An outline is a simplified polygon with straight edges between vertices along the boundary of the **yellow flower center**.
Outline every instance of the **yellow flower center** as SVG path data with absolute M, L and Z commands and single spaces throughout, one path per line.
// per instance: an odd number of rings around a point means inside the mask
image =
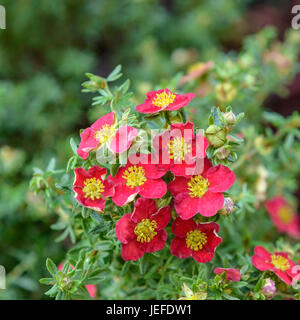
M 186 236 L 186 241 L 187 247 L 195 251 L 201 250 L 203 247 L 207 242 L 207 237 L 205 233 L 203 233 L 196 229 L 197 230 L 189 231 Z
M 107 141 L 112 137 L 115 135 L 115 127 L 114 125 L 110 126 L 107 124 L 105 124 L 100 130 L 95 133 L 95 138 L 100 144 L 104 144 Z
M 294 214 L 292 210 L 288 207 L 281 207 L 278 211 L 278 215 L 281 221 L 287 224 L 288 223 L 289 223 L 293 220 Z
M 190 191 L 189 195 L 193 198 L 195 197 L 199 197 L 200 198 L 207 192 L 209 185 L 209 184 L 208 180 L 204 178 L 200 175 L 198 175 L 194 177 L 191 177 L 190 181 L 188 183 L 188 188 Z
M 124 175 L 122 177 L 126 180 L 126 184 L 127 186 L 132 188 L 140 186 L 144 184 L 147 179 L 146 179 L 145 175 L 145 171 L 143 167 L 134 165 L 134 166 L 129 167 L 128 169 L 124 171 Z
M 86 179 L 84 182 L 85 188 L 84 186 L 83 191 L 85 194 L 84 198 L 89 198 L 92 200 L 99 199 L 105 188 L 101 180 L 94 178 L 90 178 L 92 179 Z
M 134 230 L 134 232 L 137 237 L 137 241 L 140 242 L 144 243 L 145 242 L 150 242 L 157 234 L 157 232 L 155 231 L 157 228 L 157 224 L 155 220 L 145 219 L 142 220 L 142 221 L 138 223 Z
M 271 257 L 271 261 L 275 268 L 280 269 L 278 270 L 284 271 L 288 270 L 290 268 L 290 264 L 288 260 L 282 256 L 280 255 L 273 254 Z
M 180 137 L 176 137 L 170 141 L 169 148 L 170 159 L 174 159 L 176 162 L 180 162 L 184 160 L 186 154 L 190 152 L 191 150 L 191 145 L 187 146 L 187 144 L 184 139 L 185 138 Z
M 166 93 L 164 90 L 162 93 L 158 93 L 156 94 L 156 98 L 153 99 L 152 104 L 158 107 L 162 108 L 166 107 L 174 102 L 176 95 L 171 93 L 172 92 Z

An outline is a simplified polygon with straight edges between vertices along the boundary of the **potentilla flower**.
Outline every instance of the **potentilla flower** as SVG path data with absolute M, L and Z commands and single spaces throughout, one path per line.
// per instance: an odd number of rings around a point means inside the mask
M 226 279 L 230 280 L 231 281 L 237 282 L 241 280 L 241 274 L 239 269 L 231 268 L 215 268 L 214 271 L 215 274 L 222 274 L 224 271 L 226 274 Z
M 73 190 L 75 193 L 75 198 L 80 204 L 84 206 L 92 209 L 96 211 L 103 211 L 105 207 L 105 203 L 107 198 L 113 196 L 114 190 L 112 186 L 105 178 L 107 172 L 107 168 L 102 168 L 98 166 L 94 166 L 87 171 L 81 167 L 74 169 L 75 176 L 75 180 L 73 186 Z
M 138 194 L 145 198 L 150 198 L 154 199 L 163 197 L 167 191 L 167 185 L 161 178 L 165 173 L 165 171 L 159 169 L 155 164 L 151 164 L 149 159 L 152 155 L 144 154 L 131 154 L 125 167 L 121 167 L 113 178 L 110 174 L 108 180 L 114 185 L 115 193 L 112 198 L 113 202 L 118 206 L 122 206 L 134 199 L 137 194 Z
M 82 131 L 81 135 L 81 141 L 77 150 L 78 155 L 83 159 L 87 159 L 90 151 L 94 151 L 98 149 L 107 144 L 109 149 L 113 152 L 117 153 L 121 153 L 129 149 L 133 141 L 138 135 L 138 129 L 128 126 L 123 126 L 118 129 L 117 130 L 117 126 L 115 114 L 111 112 L 100 118 L 88 128 Z
M 234 184 L 235 178 L 235 174 L 228 168 L 222 165 L 212 166 L 208 159 L 205 159 L 203 172 L 200 174 L 188 177 L 176 177 L 173 181 L 169 183 L 168 188 L 174 197 L 174 206 L 177 213 L 182 219 L 186 220 L 191 218 L 198 213 L 204 216 L 209 217 L 214 215 L 223 207 L 224 201 L 223 192 L 229 189 Z
M 291 286 L 293 279 L 297 273 L 293 268 L 295 267 L 295 263 L 289 259 L 288 254 L 284 252 L 276 252 L 272 254 L 270 253 L 264 248 L 260 246 L 256 246 L 254 249 L 254 256 L 252 256 L 252 263 L 258 270 L 263 271 L 271 271 L 275 273 L 282 281 Z
M 157 91 L 152 91 L 147 93 L 147 97 L 144 103 L 136 107 L 136 110 L 141 113 L 155 113 L 166 110 L 169 111 L 174 111 L 179 109 L 187 105 L 194 97 L 194 93 L 182 94 L 177 94 L 173 93 L 168 89 L 161 89 Z
M 288 233 L 291 237 L 298 238 L 300 237 L 300 223 L 298 215 L 292 211 L 292 209 L 283 197 L 278 196 L 271 199 L 266 202 L 266 208 L 274 224 L 280 233 Z
M 90 285 L 85 285 L 85 287 L 87 290 L 89 294 L 92 298 L 95 298 L 97 294 L 97 286 L 92 284 Z M 64 263 L 60 263 L 59 267 L 58 265 L 58 270 L 61 271 L 63 270 Z M 75 266 L 71 265 L 72 269 L 74 269 L 74 267 Z
M 214 256 L 215 250 L 218 245 L 222 242 L 222 238 L 217 235 L 217 233 L 219 230 L 219 225 L 213 222 L 207 223 L 203 223 L 197 224 L 193 219 L 187 220 L 183 220 L 180 218 L 176 218 L 172 225 L 172 231 L 176 237 L 172 240 L 170 250 L 173 255 L 181 259 L 184 259 L 192 256 L 194 260 L 200 263 L 205 263 L 211 261 Z
M 203 168 L 202 169 L 203 160 L 206 155 L 206 150 L 209 145 L 209 143 L 200 131 L 196 136 L 193 132 L 194 126 L 190 121 L 185 123 L 171 124 L 170 130 L 166 130 L 161 134 L 156 135 L 153 140 L 153 146 L 159 158 L 160 167 L 170 171 L 177 176 L 188 176 L 194 174 L 201 173 Z
M 130 260 L 137 260 L 142 257 L 146 253 L 151 253 L 163 249 L 167 239 L 167 234 L 164 229 L 168 224 L 171 218 L 170 211 L 170 207 L 168 206 L 158 209 L 154 200 L 142 198 L 140 198 L 136 201 L 133 213 L 126 213 L 116 224 L 115 230 L 118 240 L 122 243 L 121 254 L 122 258 L 127 261 Z

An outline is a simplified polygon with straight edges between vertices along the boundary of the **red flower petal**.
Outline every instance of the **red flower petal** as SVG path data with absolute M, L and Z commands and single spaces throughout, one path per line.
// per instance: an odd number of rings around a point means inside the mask
M 170 251 L 173 255 L 181 259 L 183 259 L 187 258 L 191 256 L 192 250 L 187 247 L 185 238 L 182 238 L 176 237 L 171 241 Z
M 280 270 L 274 270 L 274 273 L 284 282 L 289 285 L 292 285 L 292 279 L 287 273 Z
M 111 112 L 101 117 L 91 125 L 91 127 L 94 131 L 98 131 L 99 130 L 106 124 L 110 126 L 114 124 L 115 120 L 115 116 L 113 112 Z
M 259 255 L 260 256 L 266 260 L 270 260 L 271 255 L 266 249 L 261 246 L 256 246 L 254 249 L 254 251 L 255 255 Z
M 221 165 L 219 165 L 209 169 L 207 173 L 207 178 L 209 181 L 209 190 L 212 192 L 223 192 L 229 189 L 234 183 L 235 179 L 235 175 L 230 169 L 225 166 Z
M 88 172 L 91 176 L 101 180 L 104 180 L 105 175 L 107 174 L 107 170 L 106 168 L 102 168 L 99 166 L 95 166 L 91 167 L 88 171 Z
M 189 180 L 187 178 L 183 177 L 175 177 L 175 179 L 168 184 L 168 188 L 172 195 L 175 196 L 181 193 L 187 192 L 187 184 Z
M 138 193 L 138 188 L 130 188 L 123 184 L 119 184 L 115 186 L 115 192 L 112 198 L 112 201 L 118 206 L 122 206 L 129 202 L 133 200 L 134 198 Z
M 166 109 L 166 110 L 173 111 L 177 110 L 187 105 L 195 96 L 195 94 L 193 93 L 187 93 L 189 94 L 176 95 L 176 97 L 173 103 L 169 105 Z
M 128 213 L 124 215 L 117 221 L 115 228 L 116 237 L 117 237 L 120 242 L 125 244 L 129 242 L 133 239 L 135 238 L 134 230 L 136 226 L 136 222 L 135 224 L 131 219 L 131 213 Z
M 232 281 L 237 282 L 241 280 L 241 274 L 239 269 L 231 268 L 215 268 L 214 271 L 215 274 L 222 274 L 224 272 L 226 273 L 226 277 L 227 279 Z
M 123 244 L 121 250 L 121 254 L 122 258 L 126 261 L 135 261 L 142 257 L 144 254 L 144 245 L 138 242 L 135 239 L 126 244 Z
M 222 193 L 215 193 L 208 191 L 199 199 L 198 206 L 198 212 L 202 215 L 208 217 L 215 215 L 217 211 L 221 209 L 224 203 L 224 197 Z
M 143 219 L 147 219 L 158 210 L 155 201 L 151 199 L 141 198 L 139 198 L 136 202 L 134 206 L 135 207 L 131 217 L 132 221 L 136 222 L 137 223 L 141 221 Z
M 79 167 L 74 170 L 75 176 L 75 180 L 73 185 L 77 187 L 84 187 L 84 181 L 88 178 L 90 178 L 90 174 L 85 170 L 81 167 Z
M 78 147 L 77 152 L 77 153 L 81 158 L 86 159 L 88 158 L 89 154 L 90 151 L 97 148 L 99 144 L 99 143 L 95 138 L 95 132 L 90 128 L 88 128 L 84 130 L 80 133 L 81 141 Z
M 209 232 L 214 232 L 212 231 L 218 232 L 219 230 L 219 225 L 217 223 L 213 222 L 210 222 L 206 223 L 201 223 L 197 225 L 197 229 L 201 231 L 206 233 Z
M 261 271 L 272 270 L 273 266 L 271 263 L 266 262 L 265 258 L 262 257 L 257 255 L 253 255 L 251 259 L 252 263 L 257 269 Z
M 180 193 L 175 197 L 174 202 L 174 206 L 177 213 L 183 220 L 187 220 L 190 219 L 199 212 L 198 208 L 199 204 L 199 198 L 193 198 L 188 195 L 188 193 Z
M 144 197 L 147 198 L 154 198 L 154 199 L 163 197 L 167 191 L 167 186 L 165 182 L 161 179 L 151 180 L 153 179 L 147 179 L 143 185 L 140 188 L 139 194 Z
M 156 213 L 151 216 L 151 220 L 155 220 L 157 224 L 157 230 L 159 230 L 163 229 L 167 226 L 171 219 L 170 207 L 169 206 L 165 206 L 167 207 L 160 208 Z
M 195 261 L 199 263 L 204 263 L 208 262 L 212 260 L 214 256 L 214 252 L 210 252 L 203 250 L 200 250 L 196 251 L 192 251 L 192 256 Z
M 194 125 L 193 123 L 188 121 L 189 122 L 183 123 L 179 123 L 171 124 L 170 129 L 170 133 L 172 137 L 176 137 L 177 136 L 185 138 L 185 140 L 191 140 L 193 137 L 193 133 Z
M 189 231 L 194 230 L 197 228 L 197 224 L 196 223 L 193 219 L 187 220 L 183 220 L 180 218 L 176 218 L 172 224 L 172 230 L 173 234 L 177 237 L 185 238 L 186 235 Z
M 150 253 L 160 250 L 161 250 L 164 248 L 167 238 L 167 234 L 165 230 L 160 230 L 156 233 L 158 234 L 148 243 L 145 243 L 145 252 Z
M 120 153 L 124 152 L 129 149 L 133 141 L 137 136 L 138 135 L 138 131 L 136 128 L 128 126 L 123 126 L 117 131 L 115 136 L 113 137 L 109 146 L 110 150 L 116 153 Z
M 90 198 L 86 198 L 82 204 L 87 207 L 91 208 L 96 211 L 100 211 L 100 212 L 104 211 L 106 201 L 103 198 L 92 200 Z

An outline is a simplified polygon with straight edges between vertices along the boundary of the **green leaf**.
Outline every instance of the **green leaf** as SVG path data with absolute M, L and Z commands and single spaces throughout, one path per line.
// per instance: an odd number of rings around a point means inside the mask
M 54 262 L 49 258 L 48 257 L 46 261 L 46 265 L 48 272 L 52 275 L 57 275 L 58 273 L 57 267 L 56 266 Z

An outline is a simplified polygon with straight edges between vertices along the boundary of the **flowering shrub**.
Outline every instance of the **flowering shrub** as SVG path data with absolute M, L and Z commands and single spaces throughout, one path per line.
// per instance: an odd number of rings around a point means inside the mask
M 37 193 L 45 189 L 45 202 L 60 214 L 60 220 L 51 227 L 62 232 L 57 241 L 68 239 L 73 243 L 67 254 L 65 267 L 60 271 L 49 257 L 46 264 L 52 278 L 42 278 L 40 283 L 53 286 L 45 294 L 58 299 L 92 299 L 85 286 L 97 285 L 97 298 L 192 299 L 299 299 L 300 294 L 297 283 L 300 273 L 297 264 L 299 260 L 298 219 L 289 204 L 296 187 L 295 179 L 300 172 L 299 166 L 290 161 L 300 155 L 299 137 L 300 116 L 296 113 L 286 118 L 262 110 L 261 105 L 267 95 L 281 86 L 294 73 L 290 67 L 297 55 L 297 38 L 289 35 L 290 51 L 281 53 L 291 64 L 273 64 L 278 54 L 265 60 L 265 53 L 273 43 L 254 46 L 256 52 L 245 51 L 236 57 L 219 57 L 213 62 L 197 65 L 202 71 L 188 71 L 187 75 L 180 75 L 147 93 L 145 97 L 134 96 L 129 90 L 129 80 L 120 84 L 116 82 L 121 76 L 121 66 L 116 67 L 106 78 L 90 74 L 83 86 L 85 92 L 98 94 L 93 98 L 93 105 L 102 108 L 102 112 L 94 123 L 69 142 L 73 151 L 65 172 L 52 170 L 36 172 L 30 184 Z M 266 85 L 273 71 L 278 77 L 278 82 L 271 88 Z M 259 34 L 248 40 L 259 43 L 263 36 Z M 279 232 L 291 237 L 278 238 L 272 222 Z M 284 50 L 278 45 L 275 50 Z

